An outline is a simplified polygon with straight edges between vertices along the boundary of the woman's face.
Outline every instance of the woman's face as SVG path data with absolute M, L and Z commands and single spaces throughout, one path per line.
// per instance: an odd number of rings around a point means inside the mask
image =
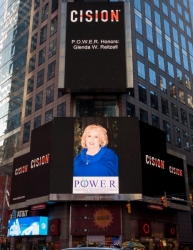
M 92 130 L 88 131 L 88 132 L 86 136 L 86 147 L 91 149 L 92 148 L 99 148 L 100 146 L 100 139 L 99 132 L 96 130 Z

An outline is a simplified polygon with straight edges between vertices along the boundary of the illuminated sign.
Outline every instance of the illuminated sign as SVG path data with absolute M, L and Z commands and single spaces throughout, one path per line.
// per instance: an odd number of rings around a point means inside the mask
M 37 235 L 35 236 L 42 235 L 47 235 L 48 231 L 48 217 L 36 216 L 34 217 L 26 217 L 13 219 L 8 221 L 8 232 L 7 236 L 9 237 L 14 236 L 23 236 L 25 235 L 30 236 L 30 235 L 32 236 Z

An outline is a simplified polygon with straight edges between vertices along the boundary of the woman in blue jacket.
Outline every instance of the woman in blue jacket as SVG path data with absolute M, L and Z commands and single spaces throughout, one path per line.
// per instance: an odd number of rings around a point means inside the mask
M 105 147 L 108 143 L 107 130 L 103 127 L 101 125 L 97 125 L 93 124 L 86 127 L 81 138 L 82 151 L 74 158 L 74 176 L 101 176 L 118 176 L 118 157 L 116 153 L 112 149 Z

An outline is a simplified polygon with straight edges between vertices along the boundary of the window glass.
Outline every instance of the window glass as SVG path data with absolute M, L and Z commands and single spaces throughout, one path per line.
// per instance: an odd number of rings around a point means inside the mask
M 162 35 L 160 31 L 158 31 L 160 32 L 156 31 L 156 35 L 157 47 L 158 48 L 163 51 L 163 44 L 162 39 Z
M 149 47 L 147 47 L 148 56 L 148 60 L 152 63 L 155 64 L 155 61 L 154 50 Z
M 181 28 L 184 32 L 184 25 L 183 21 L 179 18 L 178 21 L 179 19 L 179 24 L 180 30 Z
M 191 114 L 189 114 L 190 128 L 193 129 L 193 115 Z
M 134 6 L 137 10 L 141 12 L 141 0 L 135 0 L 134 2 Z
M 173 96 L 171 97 L 176 98 L 176 87 L 174 83 L 173 82 L 169 82 L 170 96 Z
M 150 97 L 151 103 L 151 107 L 157 110 L 158 110 L 158 97 L 157 93 L 153 92 L 155 91 L 150 91 Z
M 52 0 L 52 13 L 56 11 L 58 8 L 58 0 Z
M 181 45 L 184 50 L 186 51 L 186 41 L 185 37 L 181 34 L 180 35 L 181 41 Z
M 127 102 L 126 104 L 127 112 L 127 116 L 130 117 L 135 117 L 135 105 L 131 104 L 133 103 Z M 193 117 L 192 119 L 192 125 L 193 123 Z
M 44 68 L 38 72 L 37 75 L 37 87 L 41 86 L 44 82 Z
M 149 80 L 152 85 L 156 86 L 156 72 L 150 68 L 149 69 Z
M 33 91 L 34 81 L 34 76 L 32 76 L 32 77 L 28 79 L 27 92 L 28 93 L 32 92 Z
M 162 8 L 163 12 L 167 17 L 168 15 L 168 8 L 166 4 L 162 3 Z
M 184 78 L 185 76 L 185 84 L 187 88 L 191 90 L 191 84 L 189 76 L 188 76 L 185 74 Z
M 179 88 L 179 99 L 181 103 L 185 104 L 185 94 L 183 90 Z
M 192 57 L 193 55 L 193 45 L 189 40 L 188 42 L 189 52 Z
M 32 31 L 38 27 L 39 13 L 38 11 L 34 16 L 33 18 Z
M 148 123 L 148 115 L 147 111 L 144 110 L 140 108 L 140 120 L 146 123 Z
M 167 93 L 167 87 L 166 82 L 166 78 L 162 77 L 164 76 L 159 75 L 159 84 L 160 88 L 163 92 Z
M 65 117 L 66 115 L 66 103 L 64 102 L 65 103 L 61 103 L 61 104 L 57 106 L 57 117 Z
M 166 52 L 168 56 L 172 58 L 172 51 L 171 40 L 169 39 L 165 39 L 166 47 Z
M 41 18 L 42 22 L 49 17 L 48 16 L 49 3 L 46 3 L 42 8 L 42 20 Z
M 166 135 L 166 140 L 167 142 L 171 142 L 171 133 L 170 124 L 166 121 L 163 120 L 163 129 Z
M 56 54 L 57 43 L 57 39 L 54 39 L 51 43 L 50 41 L 49 48 L 49 57 L 54 56 L 52 55 Z
M 172 10 L 171 12 L 171 19 L 176 25 L 176 16 L 174 12 Z
M 39 92 L 41 93 L 36 94 L 35 103 L 35 110 L 37 110 L 41 108 L 42 108 L 43 93 L 43 91 Z
M 46 47 L 43 48 L 43 49 L 39 51 L 39 54 L 38 65 L 40 65 L 45 62 L 46 52 Z
M 53 109 L 50 110 L 45 113 L 45 123 L 49 122 L 53 120 Z
M 186 25 L 186 31 L 187 35 L 191 38 L 192 36 L 190 27 Z
M 143 56 L 144 56 L 144 51 L 143 42 L 140 40 L 136 38 L 136 47 L 137 53 Z
M 155 25 L 159 28 L 161 29 L 161 21 L 160 14 L 159 13 L 155 11 L 154 13 Z
M 33 35 L 31 39 L 31 45 L 30 52 L 34 51 L 37 47 L 37 33 Z
M 41 28 L 40 35 L 40 44 L 44 43 L 46 41 L 47 35 L 47 25 L 45 25 L 45 26 Z
M 138 75 L 139 76 L 143 78 L 144 80 L 145 78 L 145 66 L 142 62 L 138 61 L 137 61 Z
M 189 133 L 185 131 L 183 131 L 183 148 L 187 149 L 185 150 L 190 150 L 190 142 Z
M 172 26 L 173 40 L 178 44 L 179 44 L 178 37 L 178 31 L 173 27 Z
M 35 118 L 34 119 L 34 129 L 40 127 L 41 125 L 41 115 Z
M 58 17 L 57 15 L 56 18 L 55 16 L 52 20 L 51 18 L 50 29 L 50 36 L 51 36 L 57 32 Z
M 34 55 L 31 59 L 30 57 L 29 64 L 29 68 L 28 72 L 30 72 L 34 70 L 35 68 L 35 64 L 36 56 Z
M 177 80 L 178 82 L 182 84 L 183 82 L 183 78 L 182 71 L 177 68 L 176 70 Z
M 168 101 L 168 100 L 162 97 L 161 98 L 162 112 L 164 114 L 168 116 L 169 114 Z
M 30 137 L 30 121 L 24 124 L 24 126 L 23 139 L 23 143 L 25 143 L 29 141 Z
M 173 8 L 175 8 L 174 1 L 176 0 L 169 0 L 170 4 Z
M 183 60 L 184 66 L 184 67 L 188 72 L 189 70 L 188 59 L 187 54 L 188 53 L 182 53 Z
M 146 23 L 146 34 L 147 40 L 151 42 L 152 44 L 153 42 L 153 31 L 152 26 Z
M 186 11 L 184 11 L 184 15 L 187 22 L 190 22 L 190 18 L 188 12 Z
M 187 116 L 187 112 L 181 108 L 180 110 L 181 116 L 181 121 L 183 125 L 187 126 L 188 124 Z
M 145 2 L 145 17 L 149 19 L 150 21 L 151 19 L 151 9 L 150 5 Z
M 172 77 L 174 78 L 174 69 L 173 65 L 169 62 L 168 63 L 168 74 Z
M 34 0 L 34 10 L 38 8 L 40 5 L 40 0 Z
M 160 55 L 158 53 L 158 65 L 161 70 L 165 71 L 165 69 L 164 58 Z
M 160 127 L 159 121 L 159 117 L 156 116 L 152 114 L 152 126 L 153 126 L 159 129 Z
M 155 3 L 153 4 L 159 8 L 159 0 L 154 0 L 153 2 Z
M 52 86 L 47 87 L 46 92 L 46 104 L 47 104 L 53 101 L 54 99 L 54 85 L 50 85 Z
M 54 61 L 48 65 L 48 73 L 47 78 L 48 80 L 54 77 L 55 75 L 55 63 L 57 62 Z
M 193 100 L 192 95 L 187 94 L 188 107 L 192 109 L 193 109 Z
M 32 110 L 32 98 L 30 98 L 30 99 L 26 101 L 26 103 L 25 116 L 26 116 L 30 114 L 31 114 Z
M 138 84 L 139 97 L 139 101 L 143 102 L 143 103 L 147 104 L 147 98 L 146 87 L 140 84 Z
M 165 34 L 169 36 L 170 38 L 170 29 L 169 24 L 164 18 L 164 26 Z
M 171 103 L 171 107 L 172 117 L 174 120 L 179 121 L 178 110 L 177 104 L 176 106 L 174 103 Z
M 181 61 L 180 54 L 179 46 L 174 46 L 175 59 L 177 63 L 181 65 Z
M 181 147 L 181 143 L 180 130 L 178 127 L 174 126 L 173 125 L 174 131 L 174 135 L 175 145 Z
M 181 5 L 177 3 L 177 10 L 180 15 L 182 15 L 182 9 Z
M 9 111 L 11 112 L 18 108 L 22 106 L 23 102 L 23 92 L 22 92 L 17 95 L 12 97 L 9 102 Z
M 142 35 L 142 20 L 140 16 L 139 18 L 139 16 L 135 14 L 135 27 L 136 31 Z

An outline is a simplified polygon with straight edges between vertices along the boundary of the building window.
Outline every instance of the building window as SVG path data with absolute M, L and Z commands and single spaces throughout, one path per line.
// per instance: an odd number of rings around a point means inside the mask
M 37 33 L 33 35 L 31 39 L 31 45 L 30 52 L 34 51 L 37 47 Z
M 28 72 L 30 72 L 34 70 L 35 68 L 35 64 L 36 56 L 34 55 L 31 59 L 30 57 L 29 64 L 29 68 Z
M 42 23 L 46 18 L 47 20 L 48 16 L 49 4 L 48 3 L 46 4 L 42 7 Z
M 56 11 L 58 8 L 58 0 L 52 0 L 52 12 L 51 10 L 52 13 Z
M 49 122 L 53 120 L 53 109 L 50 110 L 45 113 L 45 123 Z
M 167 122 L 163 120 L 163 129 L 165 132 L 166 136 L 166 140 L 167 142 L 171 142 L 171 133 L 170 124 Z
M 34 81 L 34 76 L 32 76 L 32 77 L 28 79 L 27 92 L 27 94 L 33 91 Z
M 162 8 L 163 12 L 167 17 L 168 15 L 168 8 L 166 4 L 162 3 Z
M 48 65 L 48 74 L 47 78 L 48 80 L 54 77 L 55 75 L 55 66 L 56 62 L 54 61 Z
M 139 97 L 139 101 L 143 102 L 143 103 L 147 104 L 147 98 L 146 87 L 140 84 L 138 84 Z
M 161 29 L 161 21 L 160 14 L 159 13 L 155 11 L 154 14 L 155 25 L 159 28 Z
M 138 33 L 142 35 L 142 19 L 139 15 L 135 14 L 135 28 Z
M 184 31 L 184 23 L 183 22 L 179 17 L 178 22 L 179 20 L 179 25 L 180 29 Z
M 58 16 L 54 17 L 51 21 L 50 26 L 50 36 L 51 36 L 57 32 L 58 18 Z
M 34 10 L 38 8 L 40 5 L 40 0 L 35 0 L 34 3 Z
M 10 99 L 10 102 L 9 111 L 11 111 L 11 112 L 18 108 L 22 106 L 23 102 L 23 92 L 22 92 L 17 95 L 12 97 L 12 99 Z
M 160 127 L 159 121 L 159 117 L 156 116 L 152 114 L 152 126 L 153 126 L 159 129 Z
M 25 112 L 25 116 L 30 115 L 32 111 L 32 98 L 30 98 L 30 99 L 26 101 L 26 107 Z
M 38 72 L 37 75 L 37 88 L 43 84 L 44 82 L 44 68 Z
M 191 114 L 189 114 L 189 116 L 190 128 L 193 129 L 193 115 Z
M 43 93 L 43 91 L 39 92 L 41 93 L 36 94 L 35 103 L 35 110 L 37 110 L 41 108 L 42 108 Z
M 76 100 L 76 116 L 79 117 L 101 117 L 116 117 L 116 101 L 114 100 Z
M 45 62 L 46 52 L 46 48 L 44 47 L 43 49 L 39 51 L 39 54 L 38 65 L 40 65 Z
M 183 131 L 183 148 L 187 149 L 185 150 L 190 150 L 190 142 L 189 133 L 185 131 Z
M 54 99 L 54 85 L 49 86 L 46 90 L 46 104 L 47 104 L 53 101 Z
M 164 58 L 160 55 L 158 53 L 158 65 L 161 70 L 165 71 L 165 69 Z
M 23 143 L 25 143 L 29 141 L 30 137 L 30 121 L 24 124 L 24 126 L 23 139 Z
M 177 2 L 177 10 L 180 15 L 182 15 L 182 9 L 181 4 L 180 6 Z
M 189 76 L 185 75 L 185 84 L 187 88 L 191 90 L 191 84 Z
M 166 37 L 165 41 L 166 45 L 166 52 L 168 56 L 172 58 L 172 52 L 171 39 L 167 37 Z
M 171 104 L 172 118 L 177 121 L 179 120 L 178 113 L 178 109 L 177 105 L 176 105 L 172 103 Z
M 181 103 L 185 104 L 185 94 L 183 90 L 179 88 L 178 90 L 179 92 L 179 99 Z
M 39 13 L 38 11 L 34 16 L 33 18 L 32 31 L 38 27 Z
M 173 65 L 169 62 L 168 63 L 168 74 L 172 77 L 174 78 L 174 69 Z
M 151 21 L 151 9 L 150 5 L 145 2 L 144 1 L 145 7 L 145 17 Z
M 144 110 L 140 108 L 140 120 L 146 123 L 148 123 L 148 115 L 147 111 Z
M 57 117 L 65 117 L 66 115 L 66 103 L 64 102 L 65 103 L 61 103 L 61 104 L 57 106 Z
M 162 112 L 164 114 L 168 116 L 169 114 L 168 101 L 168 100 L 162 97 L 161 98 Z
M 166 79 L 162 76 L 160 74 L 159 78 L 159 82 L 160 88 L 163 92 L 167 93 L 167 90 Z
M 142 56 L 144 56 L 144 51 L 143 42 L 140 40 L 136 38 L 136 47 L 137 53 L 141 55 Z
M 35 118 L 34 119 L 34 129 L 40 127 L 41 125 L 41 115 Z
M 146 22 L 146 34 L 147 40 L 151 42 L 152 44 L 153 42 L 153 32 L 152 25 L 150 25 L 150 24 Z
M 156 86 L 156 72 L 150 68 L 149 69 L 149 80 L 152 85 Z
M 44 43 L 46 41 L 47 35 L 47 25 L 45 25 L 45 26 L 41 28 L 40 35 L 40 44 Z
M 169 81 L 170 95 L 171 96 L 174 98 L 176 98 L 176 87 L 174 83 L 170 82 Z
M 150 91 L 150 97 L 151 103 L 151 107 L 157 110 L 158 110 L 158 97 L 157 93 L 153 92 L 155 91 Z
M 57 39 L 54 39 L 51 43 L 50 41 L 49 48 L 49 57 L 51 57 L 55 54 L 56 54 L 57 43 Z
M 165 33 L 169 38 L 170 36 L 170 29 L 169 24 L 164 18 L 164 27 Z
M 177 68 L 176 70 L 177 80 L 178 82 L 182 84 L 183 82 L 183 80 L 182 71 Z
M 176 16 L 174 12 L 172 10 L 171 12 L 171 19 L 176 25 Z
M 135 117 L 135 105 L 134 105 L 129 102 L 126 103 L 127 113 L 127 117 Z
M 144 80 L 145 78 L 145 66 L 142 62 L 138 61 L 137 61 L 138 75 L 139 76 L 143 78 Z
M 153 4 L 159 8 L 159 0 L 154 0 L 153 2 L 155 3 Z
M 180 110 L 181 112 L 181 121 L 183 125 L 187 126 L 188 124 L 187 116 L 187 112 L 181 108 Z
M 192 109 L 193 109 L 193 99 L 192 95 L 187 94 L 188 107 Z
M 135 9 L 136 9 L 141 12 L 141 1 L 139 0 L 138 1 L 134 1 L 134 5 Z
M 175 145 L 181 147 L 181 143 L 180 130 L 178 127 L 174 126 L 174 133 Z
M 19 114 L 13 116 L 8 119 L 7 124 L 7 129 L 4 130 L 5 134 L 17 128 L 21 125 L 21 113 L 17 113 Z
M 157 27 L 156 32 L 156 34 L 157 48 L 163 51 L 163 45 L 162 38 L 162 34 L 161 29 L 160 31 Z
M 152 63 L 155 64 L 155 61 L 154 50 L 153 50 L 149 47 L 147 47 L 148 56 L 148 60 Z

